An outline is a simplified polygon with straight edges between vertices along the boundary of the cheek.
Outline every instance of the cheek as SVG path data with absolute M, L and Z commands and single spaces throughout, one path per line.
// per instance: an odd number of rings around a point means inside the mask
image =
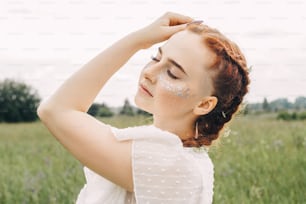
M 174 98 L 181 99 L 185 99 L 189 97 L 190 95 L 190 90 L 186 84 L 184 83 L 180 84 L 170 81 L 170 79 L 168 79 L 162 74 L 158 76 L 159 85 L 161 90 L 170 96 L 171 96 Z
M 171 87 L 163 87 L 163 85 L 159 85 L 159 91 L 157 95 L 156 94 L 155 108 L 157 111 L 166 115 L 168 114 L 173 115 L 180 115 L 183 113 L 189 112 L 191 103 L 191 100 L 189 96 L 189 90 L 188 88 L 184 89 Z

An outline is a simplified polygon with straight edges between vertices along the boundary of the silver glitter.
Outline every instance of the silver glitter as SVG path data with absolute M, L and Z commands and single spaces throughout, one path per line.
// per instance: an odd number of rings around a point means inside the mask
M 180 85 L 176 85 L 174 84 L 166 78 L 165 74 L 167 73 L 163 72 L 159 74 L 158 79 L 164 89 L 168 91 L 173 93 L 174 94 L 179 97 L 185 98 L 189 96 L 190 94 L 190 89 L 188 87 Z

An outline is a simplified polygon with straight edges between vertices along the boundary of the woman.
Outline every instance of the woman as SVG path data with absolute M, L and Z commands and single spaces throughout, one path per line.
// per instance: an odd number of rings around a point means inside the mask
M 218 136 L 225 123 L 229 121 L 237 110 L 247 90 L 249 80 L 244 57 L 237 46 L 217 31 L 201 24 L 189 17 L 174 13 L 166 13 L 150 25 L 129 34 L 101 53 L 69 78 L 51 97 L 40 105 L 37 112 L 42 121 L 57 139 L 83 164 L 87 183 L 78 196 L 77 203 L 176 203 L 211 203 L 213 194 L 213 165 L 206 151 L 199 151 L 203 147 L 209 146 Z M 134 100 L 138 107 L 153 114 L 153 125 L 145 126 L 122 129 L 118 129 L 102 123 L 86 113 L 100 90 L 111 76 L 135 53 L 167 39 L 166 43 L 158 49 L 157 55 L 147 64 L 140 75 L 138 91 Z

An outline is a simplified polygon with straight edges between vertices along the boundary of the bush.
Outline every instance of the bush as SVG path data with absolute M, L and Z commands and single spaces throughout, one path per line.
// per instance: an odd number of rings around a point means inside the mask
M 97 116 L 104 117 L 112 117 L 114 114 L 106 104 L 102 103 L 103 104 L 93 103 L 89 109 L 87 113 L 95 117 Z
M 88 111 L 86 112 L 89 114 L 93 116 L 97 116 L 100 106 L 99 104 L 95 103 L 93 103 L 90 107 Z
M 287 112 L 282 112 L 277 115 L 277 119 L 286 120 L 287 121 L 292 120 L 291 114 Z
M 38 106 L 41 100 L 36 91 L 29 86 L 24 83 L 19 82 L 12 80 L 7 79 L 0 83 L 0 122 L 27 122 L 34 121 L 38 119 L 36 112 Z
M 112 117 L 114 114 L 111 110 L 107 105 L 103 103 L 100 107 L 97 115 L 101 117 Z
M 297 113 L 295 112 L 291 113 L 291 114 L 287 112 L 282 112 L 277 115 L 277 119 L 286 120 L 286 121 L 293 120 L 305 120 L 306 118 L 306 112 Z
M 298 117 L 300 120 L 306 120 L 306 112 L 303 112 L 299 114 Z

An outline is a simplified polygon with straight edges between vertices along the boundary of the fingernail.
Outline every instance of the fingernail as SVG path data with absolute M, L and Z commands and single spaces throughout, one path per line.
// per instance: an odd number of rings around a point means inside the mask
M 203 20 L 194 20 L 194 21 L 187 23 L 187 25 L 192 24 L 199 24 L 203 23 Z

